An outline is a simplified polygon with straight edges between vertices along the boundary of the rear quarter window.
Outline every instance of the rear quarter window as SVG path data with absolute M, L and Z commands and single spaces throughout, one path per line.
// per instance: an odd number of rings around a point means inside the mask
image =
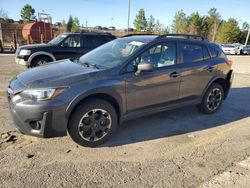
M 221 48 L 217 46 L 213 46 L 211 45 L 208 47 L 211 55 L 211 58 L 217 58 L 215 57 L 225 58 L 226 56 L 222 50 L 223 49 L 219 49 Z

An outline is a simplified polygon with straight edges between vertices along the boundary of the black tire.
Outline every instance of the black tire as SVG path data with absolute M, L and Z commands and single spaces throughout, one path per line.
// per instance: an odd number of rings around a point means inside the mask
M 117 120 L 117 114 L 113 106 L 109 103 L 103 100 L 94 98 L 84 102 L 84 103 L 78 106 L 74 111 L 70 118 L 68 128 L 68 132 L 73 141 L 82 146 L 89 147 L 94 147 L 99 145 L 103 143 L 109 139 L 111 135 L 115 132 L 118 123 Z M 96 114 L 102 117 L 96 121 Z M 105 128 L 105 131 L 100 129 Z M 93 132 L 94 136 L 91 137 L 91 136 Z M 86 122 L 83 121 L 87 121 L 87 125 Z
M 40 57 L 36 57 L 32 60 L 31 67 L 35 67 L 43 65 L 53 61 L 50 57 L 42 56 Z
M 221 106 L 224 99 L 224 91 L 223 87 L 219 84 L 217 83 L 213 83 L 208 89 L 203 97 L 201 104 L 198 105 L 198 109 L 202 112 L 206 114 L 211 114 L 216 112 L 220 107 Z

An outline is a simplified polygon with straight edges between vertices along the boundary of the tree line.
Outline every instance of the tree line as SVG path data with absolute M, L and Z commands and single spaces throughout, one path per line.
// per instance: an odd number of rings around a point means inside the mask
M 231 18 L 225 20 L 221 19 L 221 16 L 215 7 L 209 10 L 207 15 L 202 15 L 197 12 L 194 12 L 189 15 L 186 15 L 183 10 L 178 11 L 175 15 L 171 27 L 171 32 L 179 34 L 195 34 L 200 35 L 212 41 L 223 43 L 244 43 L 246 38 L 247 32 L 249 28 L 249 24 L 245 21 L 240 29 L 237 19 Z M 137 32 L 142 32 L 146 31 L 149 32 L 153 32 L 157 31 L 155 20 L 151 14 L 147 20 L 144 9 L 140 9 L 134 21 L 134 26 Z M 170 32 L 170 29 L 166 28 L 164 32 Z
M 172 33 L 176 33 L 199 34 L 212 41 L 223 43 L 244 43 L 246 38 L 247 32 L 249 25 L 247 22 L 244 22 L 241 29 L 238 22 L 235 18 L 230 18 L 226 20 L 221 19 L 221 16 L 215 7 L 209 10 L 207 15 L 201 15 L 197 12 L 193 12 L 193 13 L 187 16 L 182 9 L 175 14 L 172 24 Z

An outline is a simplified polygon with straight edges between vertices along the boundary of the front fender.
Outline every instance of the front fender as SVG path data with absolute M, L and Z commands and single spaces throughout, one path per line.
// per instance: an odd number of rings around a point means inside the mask
M 54 61 L 56 61 L 56 59 L 53 54 L 52 54 L 48 52 L 43 51 L 39 51 L 34 53 L 28 58 L 28 63 L 31 64 L 32 60 L 36 57 L 40 55 L 43 55 L 48 56 Z
M 119 107 L 119 116 L 121 117 L 125 109 L 124 98 L 125 92 L 120 93 L 115 90 L 115 89 L 108 87 L 101 87 L 103 88 L 92 89 L 82 93 L 78 95 L 71 101 L 66 110 L 66 118 L 69 119 L 72 112 L 79 103 L 88 97 L 90 97 L 94 95 L 108 95 L 108 96 L 113 98 L 117 103 Z

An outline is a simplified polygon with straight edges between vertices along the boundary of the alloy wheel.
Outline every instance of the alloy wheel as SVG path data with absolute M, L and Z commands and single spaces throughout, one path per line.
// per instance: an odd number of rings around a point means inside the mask
M 207 101 L 207 108 L 211 111 L 215 111 L 220 105 L 222 98 L 222 92 L 219 88 L 215 88 L 208 94 Z
M 111 116 L 106 110 L 100 109 L 92 109 L 83 115 L 78 125 L 78 131 L 80 136 L 85 140 L 89 142 L 95 142 L 105 137 L 110 130 L 112 121 L 111 120 Z
M 41 60 L 37 62 L 37 66 L 38 66 L 48 63 L 46 60 Z

